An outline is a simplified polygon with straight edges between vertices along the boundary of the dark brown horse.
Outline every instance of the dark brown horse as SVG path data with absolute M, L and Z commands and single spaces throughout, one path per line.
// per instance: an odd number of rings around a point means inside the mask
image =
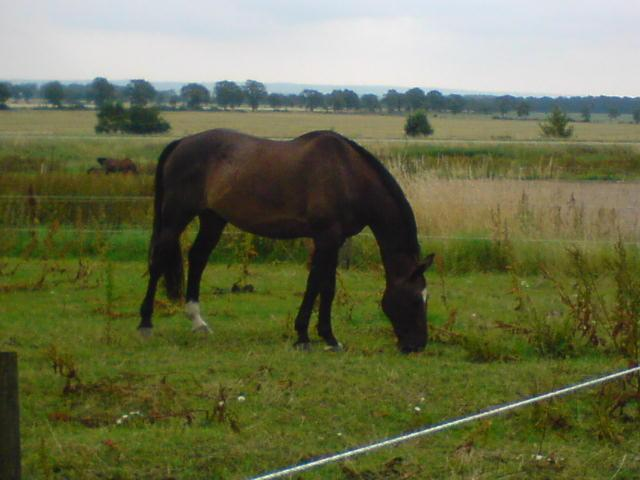
M 138 169 L 136 165 L 132 160 L 128 158 L 118 159 L 102 157 L 98 157 L 97 161 L 102 167 L 107 174 L 112 173 L 131 173 L 138 174 Z
M 320 295 L 318 333 L 331 348 L 341 348 L 331 329 L 331 307 L 335 292 L 338 251 L 345 239 L 358 233 L 365 227 L 370 227 L 379 245 L 386 276 L 386 287 L 382 301 L 383 312 L 390 318 L 402 352 L 421 351 L 427 342 L 425 270 L 432 264 L 433 254 L 421 262 L 415 219 L 411 208 L 398 184 L 378 160 L 360 145 L 338 134 L 327 131 L 312 132 L 289 141 L 272 141 L 218 128 L 172 142 L 163 150 L 157 165 L 155 191 L 155 214 L 150 249 L 148 289 L 141 307 L 140 333 L 150 334 L 154 298 L 159 277 L 164 276 L 168 294 L 172 298 L 181 298 L 183 274 L 179 235 L 196 216 L 200 219 L 200 229 L 188 256 L 189 266 L 186 295 L 186 310 L 195 331 L 210 331 L 200 314 L 199 293 L 202 272 L 227 223 L 254 234 L 279 239 L 310 237 L 315 246 L 304 296 L 295 321 L 298 348 L 309 348 L 308 326 L 315 298 Z

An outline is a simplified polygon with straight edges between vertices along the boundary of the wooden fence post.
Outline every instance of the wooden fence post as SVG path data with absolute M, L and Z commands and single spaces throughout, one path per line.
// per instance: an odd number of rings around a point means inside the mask
M 18 379 L 17 356 L 16 352 L 0 352 L 0 479 L 7 480 L 19 480 L 21 476 L 21 463 L 19 417 Z

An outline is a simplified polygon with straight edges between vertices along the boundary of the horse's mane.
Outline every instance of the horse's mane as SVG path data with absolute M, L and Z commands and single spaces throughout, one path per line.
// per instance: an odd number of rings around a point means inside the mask
M 369 151 L 354 141 L 333 131 L 328 130 L 326 131 L 313 131 L 300 136 L 299 139 L 311 139 L 318 136 L 330 134 L 344 141 L 363 157 L 379 176 L 383 184 L 398 204 L 406 225 L 408 227 L 406 243 L 408 249 L 407 253 L 418 256 L 420 253 L 420 249 L 417 237 L 417 228 L 414 213 L 403 191 L 395 179 L 381 162 Z
M 417 236 L 417 228 L 414 213 L 403 191 L 396 180 L 382 163 L 382 162 L 366 149 L 354 141 L 342 136 L 345 141 L 361 155 L 377 173 L 385 186 L 393 197 L 398 203 L 401 213 L 408 228 L 407 235 L 407 244 L 410 250 L 408 253 L 418 256 L 420 252 Z

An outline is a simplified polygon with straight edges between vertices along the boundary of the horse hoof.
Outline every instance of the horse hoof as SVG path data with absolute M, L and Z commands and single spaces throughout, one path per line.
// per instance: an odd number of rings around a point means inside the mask
M 192 329 L 192 332 L 202 334 L 211 334 L 212 332 L 209 326 L 205 324 L 204 324 Z
M 311 351 L 311 343 L 309 342 L 296 342 L 293 347 L 297 350 L 307 352 Z
M 143 328 L 138 328 L 139 336 L 140 334 L 141 338 L 146 339 L 150 338 L 152 335 L 153 329 L 148 327 L 141 327 Z
M 333 352 L 342 352 L 345 350 L 343 345 L 339 342 L 335 345 L 328 345 L 324 347 L 325 352 L 326 351 Z

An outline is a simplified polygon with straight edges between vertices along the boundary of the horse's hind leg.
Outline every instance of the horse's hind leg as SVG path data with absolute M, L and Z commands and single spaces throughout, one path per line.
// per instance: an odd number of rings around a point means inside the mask
M 138 329 L 142 336 L 149 336 L 152 331 L 152 317 L 154 300 L 159 279 L 164 274 L 171 278 L 175 285 L 171 294 L 175 296 L 180 296 L 182 269 L 182 264 L 179 240 L 180 235 L 193 217 L 182 215 L 167 216 L 165 224 L 154 240 L 151 251 L 149 266 L 149 280 L 146 294 L 140 308 L 141 319 Z
M 168 259 L 180 260 L 174 257 L 180 253 L 179 237 L 184 227 L 180 228 L 164 228 L 160 233 L 153 246 L 149 263 L 149 282 L 147 286 L 147 292 L 140 308 L 140 323 L 138 326 L 138 330 L 142 336 L 149 336 L 153 327 L 151 321 L 151 317 L 153 313 L 153 303 L 160 278 L 170 267 Z
M 208 210 L 200 214 L 200 226 L 198 234 L 189 252 L 189 266 L 186 297 L 186 312 L 192 323 L 192 330 L 199 332 L 210 332 L 208 325 L 202 318 L 200 312 L 199 299 L 201 278 L 208 259 L 212 251 L 218 242 L 227 222 L 211 211 Z

